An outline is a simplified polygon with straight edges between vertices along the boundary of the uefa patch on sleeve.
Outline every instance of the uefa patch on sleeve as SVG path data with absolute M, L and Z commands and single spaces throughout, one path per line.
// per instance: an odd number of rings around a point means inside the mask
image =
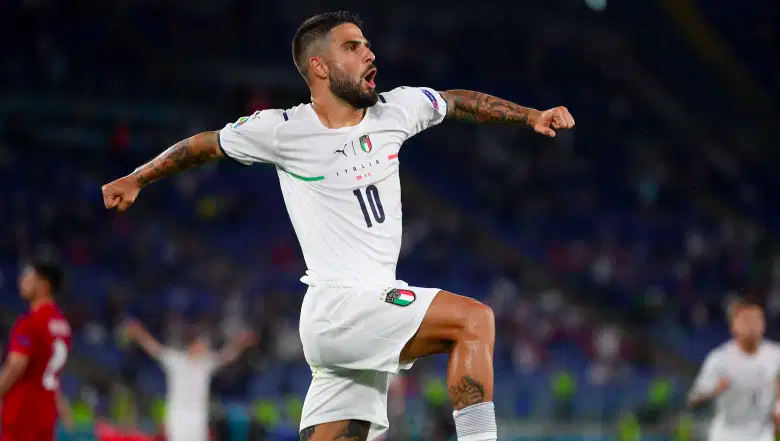
M 248 121 L 250 117 L 245 116 L 240 118 L 235 122 L 233 126 L 233 129 L 237 129 L 238 128 Z
M 25 348 L 29 348 L 31 345 L 31 341 L 29 337 L 27 336 L 16 336 L 13 344 L 19 347 Z
M 439 109 L 439 106 L 437 101 L 434 95 L 429 90 L 425 89 L 421 89 L 421 90 L 428 98 L 431 102 L 434 108 L 437 110 Z

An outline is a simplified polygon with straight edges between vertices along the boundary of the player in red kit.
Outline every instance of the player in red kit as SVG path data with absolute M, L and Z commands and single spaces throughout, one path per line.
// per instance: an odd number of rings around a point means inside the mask
M 2 440 L 53 440 L 57 418 L 62 412 L 65 420 L 69 420 L 66 402 L 59 389 L 59 375 L 67 360 L 71 342 L 70 325 L 52 300 L 61 282 L 61 272 L 57 266 L 40 260 L 26 267 L 19 280 L 20 295 L 30 304 L 30 311 L 18 318 L 12 329 L 6 355 L 0 375 L 0 399 L 2 403 Z

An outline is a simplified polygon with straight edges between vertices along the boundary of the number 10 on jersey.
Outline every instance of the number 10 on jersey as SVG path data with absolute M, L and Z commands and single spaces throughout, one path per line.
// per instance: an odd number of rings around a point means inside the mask
M 383 223 L 385 220 L 385 213 L 380 198 L 378 188 L 374 185 L 370 185 L 365 188 L 365 201 L 361 189 L 355 189 L 353 192 L 357 199 L 365 220 L 367 227 L 371 228 L 373 224 L 371 215 L 373 215 L 373 220 L 377 223 Z M 365 202 L 367 199 L 371 214 L 370 214 Z

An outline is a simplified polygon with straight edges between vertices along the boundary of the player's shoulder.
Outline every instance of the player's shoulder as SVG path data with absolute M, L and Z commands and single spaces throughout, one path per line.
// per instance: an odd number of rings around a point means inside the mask
M 35 325 L 43 330 L 46 330 L 51 337 L 67 337 L 71 335 L 71 329 L 68 320 L 58 306 L 52 303 L 42 307 L 33 313 Z
M 14 322 L 12 326 L 11 333 L 26 333 L 33 328 L 34 320 L 32 313 L 28 312 L 18 316 Z
M 170 363 L 176 363 L 181 361 L 185 359 L 187 355 L 183 351 L 170 347 L 165 347 L 162 351 L 161 357 Z
M 265 128 L 283 123 L 287 120 L 286 115 L 287 110 L 281 109 L 266 109 L 262 110 L 258 110 L 249 115 L 241 117 L 232 123 L 228 124 L 228 127 L 235 130 L 241 129 L 245 130 L 248 129 L 261 127 Z
M 16 327 L 21 326 L 29 322 L 32 317 L 31 313 L 27 312 L 26 313 L 20 314 L 16 319 L 14 322 L 13 327 Z
M 768 351 L 773 354 L 780 356 L 780 343 L 772 340 L 764 340 L 762 344 L 763 347 Z
M 51 319 L 55 319 L 60 318 L 65 319 L 64 315 L 60 309 L 55 303 L 49 303 L 42 306 L 38 309 L 34 311 L 30 314 L 31 319 L 36 321 L 40 321 L 45 322 Z
M 379 94 L 380 102 L 384 104 L 390 104 L 407 105 L 411 103 L 428 101 L 435 109 L 439 109 L 441 98 L 440 93 L 432 88 L 416 86 L 399 86 L 389 91 Z
M 731 340 L 730 340 L 719 345 L 713 349 L 708 353 L 707 358 L 711 360 L 716 359 L 727 357 L 729 355 L 733 354 L 736 349 L 735 343 Z

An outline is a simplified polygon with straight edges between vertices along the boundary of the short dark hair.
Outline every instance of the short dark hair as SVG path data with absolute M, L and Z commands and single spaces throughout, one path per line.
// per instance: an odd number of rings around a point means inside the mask
M 37 258 L 30 263 L 30 265 L 38 275 L 49 283 L 52 295 L 57 294 L 61 287 L 63 276 L 63 272 L 60 266 L 53 259 Z
M 342 24 L 351 23 L 362 29 L 363 22 L 356 14 L 341 10 L 343 11 L 330 12 L 319 14 L 311 17 L 304 21 L 295 33 L 292 44 L 292 51 L 294 62 L 298 70 L 308 82 L 308 62 L 307 57 L 309 48 L 315 43 L 329 34 L 332 29 Z

